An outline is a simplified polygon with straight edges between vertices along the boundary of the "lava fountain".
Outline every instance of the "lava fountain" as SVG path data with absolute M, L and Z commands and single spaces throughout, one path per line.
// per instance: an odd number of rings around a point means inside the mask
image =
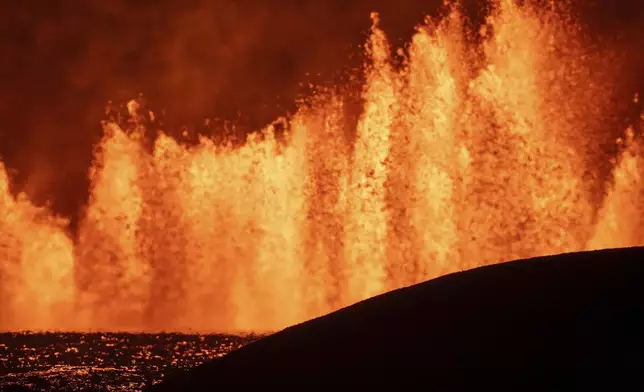
M 501 0 L 475 39 L 457 9 L 440 21 L 429 20 L 417 28 L 400 67 L 394 66 L 389 44 L 375 13 L 367 50 L 362 113 L 354 130 L 347 128 L 345 101 L 341 94 L 320 95 L 285 122 L 285 137 L 277 139 L 273 126 L 251 135 L 241 148 L 224 147 L 204 136 L 196 146 L 187 146 L 161 133 L 151 149 L 143 141 L 148 130 L 139 125 L 132 133 L 108 123 L 91 172 L 91 196 L 75 241 L 66 234 L 66 222 L 9 193 L 7 173 L 0 166 L 0 243 L 1 247 L 0 328 L 5 329 L 256 331 L 275 330 L 386 291 L 455 271 L 511 259 L 580 250 L 644 244 L 642 213 L 642 163 L 640 141 L 631 130 L 625 136 L 610 179 L 585 175 L 595 169 L 589 162 L 587 119 L 597 115 L 602 96 L 577 99 L 591 82 L 591 66 L 573 22 L 553 10 L 542 11 Z M 594 196 L 595 182 L 607 182 L 605 195 Z
M 51 216 L 46 209 L 34 207 L 22 193 L 16 199 L 10 196 L 8 190 L 9 181 L 4 165 L 0 164 L 0 257 L 2 261 L 0 283 L 0 325 L 5 329 L 20 329 L 27 328 L 36 330 L 68 328 L 68 320 L 73 317 L 74 306 L 76 298 L 76 288 L 73 272 L 74 268 L 73 245 L 64 227 L 69 223 L 62 219 Z

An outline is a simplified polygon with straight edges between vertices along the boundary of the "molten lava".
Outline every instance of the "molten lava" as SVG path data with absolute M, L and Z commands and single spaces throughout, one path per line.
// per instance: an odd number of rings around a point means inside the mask
M 66 233 L 66 222 L 8 192 L 8 175 L 0 165 L 0 329 L 256 331 L 275 330 L 383 292 L 451 272 L 511 259 L 595 248 L 644 245 L 641 196 L 644 167 L 638 138 L 628 131 L 604 197 L 592 196 L 585 172 L 589 171 L 583 121 L 589 104 L 575 106 L 570 87 L 591 83 L 572 24 L 552 11 L 541 12 L 501 0 L 476 44 L 465 38 L 464 20 L 456 10 L 439 24 L 431 21 L 417 29 L 400 70 L 392 65 L 390 47 L 375 15 L 367 50 L 369 57 L 363 94 L 363 112 L 353 133 L 347 131 L 343 96 L 321 97 L 288 120 L 285 141 L 278 141 L 272 126 L 251 136 L 242 148 L 225 148 L 204 137 L 197 146 L 187 147 L 162 134 L 151 150 L 145 146 L 143 126 L 137 121 L 135 132 L 127 133 L 115 124 L 107 124 L 91 175 L 91 196 L 75 242 Z

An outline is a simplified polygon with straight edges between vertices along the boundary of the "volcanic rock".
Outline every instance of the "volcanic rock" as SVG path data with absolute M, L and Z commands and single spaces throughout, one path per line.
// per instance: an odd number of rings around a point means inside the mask
M 231 384 L 237 388 L 250 385 L 289 384 L 300 381 L 308 384 L 329 383 L 393 381 L 399 383 L 421 382 L 425 385 L 448 373 L 453 383 L 479 383 L 467 369 L 484 367 L 498 370 L 502 373 L 532 372 L 555 368 L 622 367 L 642 366 L 644 323 L 644 247 L 565 254 L 508 262 L 444 276 L 430 281 L 377 296 L 319 318 L 291 327 L 196 368 L 169 376 L 161 383 L 149 388 L 150 392 L 181 391 L 211 391 Z

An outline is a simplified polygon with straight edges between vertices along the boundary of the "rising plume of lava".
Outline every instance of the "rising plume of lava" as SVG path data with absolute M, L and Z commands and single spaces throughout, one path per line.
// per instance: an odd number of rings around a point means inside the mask
M 204 137 L 189 147 L 160 132 L 149 149 L 144 144 L 147 121 L 135 121 L 127 130 L 116 121 L 107 122 L 91 173 L 90 199 L 74 241 L 67 233 L 67 222 L 22 198 L 10 196 L 6 171 L 0 170 L 0 252 L 2 279 L 0 290 L 0 329 L 12 329 L 258 331 L 278 329 L 395 288 L 461 270 L 512 259 L 580 250 L 644 244 L 641 140 L 631 129 L 627 132 L 608 181 L 594 174 L 592 139 L 586 131 L 586 120 L 601 115 L 601 91 L 593 90 L 592 70 L 575 24 L 556 11 L 542 11 L 501 0 L 477 40 L 467 40 L 464 17 L 455 9 L 443 21 L 430 21 L 417 29 L 400 68 L 392 65 L 390 48 L 376 14 L 367 47 L 370 62 L 366 65 L 362 115 L 354 129 L 348 129 L 343 95 L 322 94 L 289 118 L 279 142 L 273 125 L 249 137 L 244 145 L 235 147 Z

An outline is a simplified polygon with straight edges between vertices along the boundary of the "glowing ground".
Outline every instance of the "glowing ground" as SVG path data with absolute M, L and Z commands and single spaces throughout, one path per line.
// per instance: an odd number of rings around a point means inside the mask
M 169 370 L 192 367 L 209 359 L 223 355 L 256 339 L 253 335 L 244 337 L 225 335 L 143 334 L 81 333 L 0 333 L 0 391 L 14 384 L 28 387 L 35 391 L 60 392 L 85 391 L 139 391 L 147 384 L 158 382 Z

